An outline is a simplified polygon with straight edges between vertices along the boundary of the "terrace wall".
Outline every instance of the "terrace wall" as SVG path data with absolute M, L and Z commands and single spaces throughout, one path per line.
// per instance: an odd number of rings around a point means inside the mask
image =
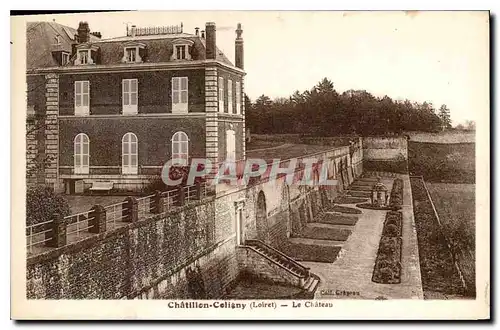
M 237 263 L 235 253 L 234 229 L 232 219 L 220 213 L 226 211 L 228 200 L 208 198 L 193 204 L 189 204 L 167 214 L 156 215 L 148 219 L 126 225 L 120 228 L 92 236 L 81 241 L 27 259 L 27 297 L 31 299 L 74 299 L 191 298 L 217 298 L 225 293 L 225 289 L 237 276 Z M 203 289 L 195 292 L 191 289 L 197 284 Z
M 398 173 L 408 173 L 408 145 L 406 137 L 400 136 L 402 137 L 363 137 L 363 166 L 366 171 L 393 172 Z

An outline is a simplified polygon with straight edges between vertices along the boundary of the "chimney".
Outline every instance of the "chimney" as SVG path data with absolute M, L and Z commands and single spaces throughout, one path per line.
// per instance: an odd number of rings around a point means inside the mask
M 130 33 L 131 37 L 135 37 L 136 35 L 136 25 L 132 25 L 131 28 L 131 29 Z
M 235 66 L 241 69 L 244 69 L 244 54 L 243 39 L 241 35 L 242 35 L 243 31 L 241 27 L 241 23 L 238 23 L 237 26 L 236 32 L 237 36 L 235 42 Z
M 102 36 L 100 32 L 91 32 L 92 35 L 100 39 L 102 38 Z
M 214 22 L 207 22 L 206 25 L 206 59 L 211 59 L 215 60 L 216 58 L 216 26 Z
M 78 42 L 81 43 L 86 43 L 90 41 L 90 31 L 89 26 L 87 22 L 80 22 L 77 30 L 78 36 Z
M 197 26 L 195 29 L 195 35 L 198 36 L 199 36 L 199 29 Z
M 204 39 L 205 39 L 205 30 L 201 30 L 201 38 Z

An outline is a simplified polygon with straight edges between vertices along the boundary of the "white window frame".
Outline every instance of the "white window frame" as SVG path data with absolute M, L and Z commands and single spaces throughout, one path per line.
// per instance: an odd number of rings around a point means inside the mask
M 124 134 L 122 138 L 122 174 L 138 174 L 138 141 L 137 136 L 133 133 L 129 132 Z M 135 153 L 133 150 L 135 145 Z M 135 163 L 133 160 L 135 155 Z
M 84 65 L 93 64 L 93 63 L 91 55 L 91 49 L 79 49 L 81 50 L 77 50 L 77 58 L 75 62 L 75 64 Z M 87 53 L 86 62 L 83 62 L 83 57 L 80 55 L 84 53 Z
M 228 96 L 228 113 L 232 114 L 233 112 L 233 87 L 232 80 L 230 79 L 227 80 Z
M 90 113 L 90 83 L 87 79 L 86 81 L 74 81 L 74 114 L 78 116 L 88 116 Z M 87 104 L 84 104 L 85 96 L 87 96 Z M 78 92 L 78 87 L 80 84 L 80 92 Z M 86 86 L 86 91 L 84 90 Z
M 69 63 L 70 58 L 70 54 L 65 52 L 62 52 L 61 55 L 61 65 L 63 66 Z
M 170 60 L 173 61 L 179 61 L 192 60 L 190 52 L 190 47 L 195 43 L 191 40 L 181 38 L 172 41 L 173 49 L 172 56 L 171 54 Z M 178 46 L 180 47 L 184 47 L 184 58 L 179 58 L 180 54 L 178 54 Z
M 138 47 L 125 47 L 125 56 L 126 62 L 133 63 L 138 62 Z M 133 57 L 134 58 L 132 60 L 131 57 Z M 129 53 L 130 51 L 130 55 L 129 57 Z M 132 55 L 133 53 L 133 56 Z
M 127 42 L 127 43 L 123 45 L 123 55 L 122 60 L 121 58 L 122 63 L 140 63 L 143 61 L 140 55 L 140 49 L 144 49 L 146 45 L 138 42 L 133 41 L 131 42 Z M 130 61 L 128 55 L 128 51 L 130 50 L 134 50 L 135 56 L 134 61 Z
M 241 82 L 237 81 L 236 84 L 236 114 L 241 114 Z
M 218 83 L 219 87 L 218 92 L 219 112 L 224 113 L 224 79 L 223 77 L 219 77 L 218 79 Z
M 138 113 L 138 79 L 122 79 L 122 115 L 134 115 Z M 131 88 L 135 85 L 135 91 Z
M 181 114 L 188 113 L 189 95 L 189 82 L 188 77 L 172 77 L 171 84 L 172 113 L 177 114 Z M 185 102 L 181 102 L 184 98 Z
M 236 160 L 236 148 L 235 131 L 231 129 L 226 131 L 226 161 L 229 162 L 235 162 Z
M 90 152 L 90 141 L 88 136 L 84 133 L 80 133 L 75 136 L 74 142 L 74 174 L 89 174 Z M 87 153 L 84 153 L 85 143 L 87 146 Z
M 189 158 L 189 138 L 186 133 L 182 131 L 177 131 L 172 137 L 171 141 L 172 161 L 172 165 L 187 165 Z

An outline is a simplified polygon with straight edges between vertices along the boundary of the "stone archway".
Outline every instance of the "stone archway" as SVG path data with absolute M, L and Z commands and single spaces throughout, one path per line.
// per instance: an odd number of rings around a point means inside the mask
M 255 215 L 256 213 L 256 223 L 257 239 L 262 240 L 260 241 L 268 242 L 269 240 L 268 224 L 267 217 L 267 211 L 266 200 L 264 192 L 260 191 L 257 198 Z

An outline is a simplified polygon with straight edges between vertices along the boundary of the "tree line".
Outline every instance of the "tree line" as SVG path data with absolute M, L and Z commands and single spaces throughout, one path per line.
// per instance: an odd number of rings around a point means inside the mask
M 401 101 L 392 99 L 388 96 L 376 97 L 364 90 L 348 90 L 341 94 L 336 91 L 332 82 L 325 78 L 312 88 L 303 92 L 295 91 L 289 98 L 278 98 L 273 100 L 266 95 L 262 95 L 253 102 L 245 95 L 246 121 L 246 126 L 252 133 L 263 134 L 275 134 L 292 133 L 309 134 L 321 136 L 330 136 L 351 134 L 366 135 L 399 134 L 405 131 L 418 131 L 437 132 L 451 127 L 451 121 L 448 108 L 443 104 L 438 113 L 430 102 L 419 103 L 408 100 Z

